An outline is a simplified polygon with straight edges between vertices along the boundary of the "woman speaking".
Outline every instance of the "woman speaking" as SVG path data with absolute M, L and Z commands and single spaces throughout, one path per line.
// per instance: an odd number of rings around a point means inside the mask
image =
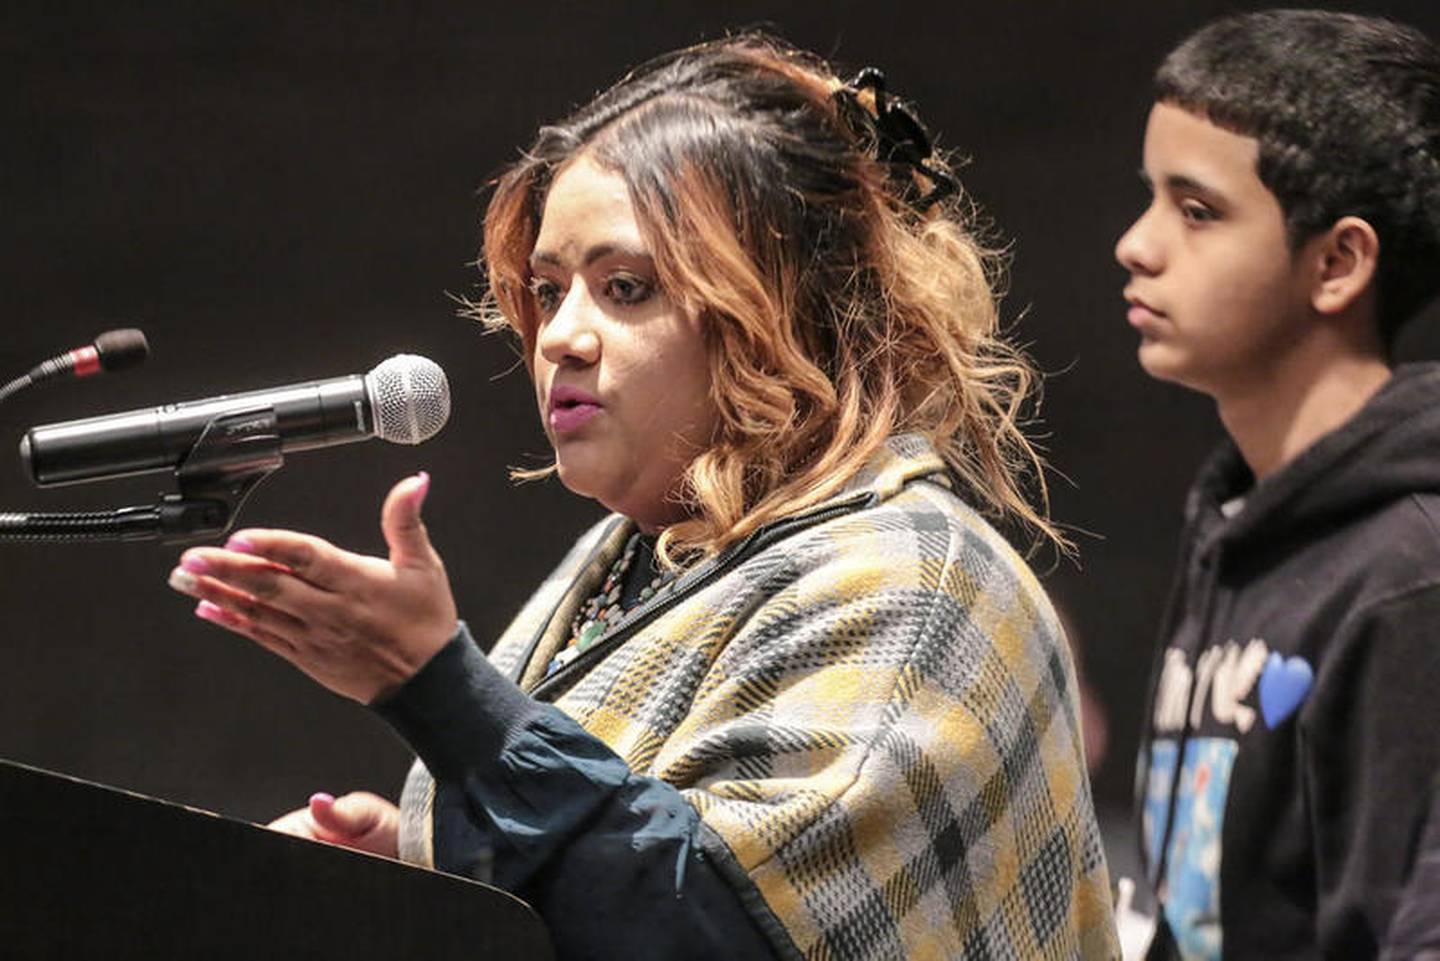
M 429 477 L 401 480 L 382 508 L 389 558 L 361 557 L 301 533 L 256 529 L 184 554 L 171 585 L 200 600 L 196 613 L 277 653 L 330 689 L 373 707 L 419 755 L 398 807 L 373 795 L 319 796 L 275 826 L 485 880 L 524 897 L 545 918 L 561 958 L 1109 957 L 1115 953 L 1106 874 L 1080 747 L 1073 669 L 1058 621 L 1031 571 L 983 517 L 1006 519 L 1050 539 L 1037 458 L 1017 425 L 1032 382 L 1030 367 L 997 333 L 997 260 L 970 235 L 963 195 L 917 119 L 871 69 L 844 83 L 821 61 L 764 36 L 748 35 L 678 51 L 646 64 L 570 118 L 549 127 L 496 185 L 483 231 L 489 294 L 476 313 L 519 337 L 560 482 L 614 512 L 575 544 L 486 656 L 466 631 L 420 517 Z

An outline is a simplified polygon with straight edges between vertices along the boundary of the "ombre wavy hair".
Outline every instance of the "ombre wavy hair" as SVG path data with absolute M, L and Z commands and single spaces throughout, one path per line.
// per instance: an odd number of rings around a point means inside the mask
M 837 493 L 892 433 L 920 431 L 934 443 L 955 475 L 993 517 L 1020 521 L 1039 540 L 1069 546 L 1049 520 L 1042 461 L 1021 428 L 1037 378 L 1023 354 L 1001 337 L 997 306 L 1004 265 L 999 254 L 978 242 L 971 225 L 975 211 L 957 191 L 922 211 L 911 205 L 916 169 L 877 158 L 875 146 L 842 117 L 836 93 L 849 89 L 824 62 L 767 35 L 751 33 L 676 51 L 643 65 L 565 121 L 541 129 L 533 147 L 498 179 L 485 217 L 483 262 L 489 282 L 485 297 L 469 309 L 490 327 L 516 331 L 532 364 L 540 314 L 528 269 L 548 189 L 560 170 L 582 155 L 624 179 L 664 291 L 676 306 L 702 321 L 719 424 L 713 443 L 690 462 L 680 492 L 691 516 L 665 530 L 658 549 L 667 562 L 717 553 L 767 522 L 801 511 Z M 943 159 L 932 156 L 926 166 L 949 178 Z

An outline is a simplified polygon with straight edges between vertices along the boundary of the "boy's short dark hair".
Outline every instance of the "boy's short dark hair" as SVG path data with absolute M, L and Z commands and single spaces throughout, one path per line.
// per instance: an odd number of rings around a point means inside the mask
M 1175 105 L 1259 142 L 1258 177 L 1279 201 L 1294 246 L 1349 214 L 1367 220 L 1379 236 L 1379 325 L 1387 345 L 1402 322 L 1418 311 L 1440 288 L 1440 50 L 1418 30 L 1385 19 L 1317 10 L 1272 10 L 1219 18 L 1189 37 L 1167 57 L 1155 75 L 1155 100 Z

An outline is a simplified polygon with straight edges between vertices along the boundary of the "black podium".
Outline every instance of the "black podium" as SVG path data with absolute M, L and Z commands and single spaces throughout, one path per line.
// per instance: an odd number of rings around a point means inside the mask
M 550 959 L 553 954 L 540 920 L 524 903 L 498 889 L 361 853 L 281 835 L 255 825 L 0 760 L 0 959 L 53 959 L 369 959 Z

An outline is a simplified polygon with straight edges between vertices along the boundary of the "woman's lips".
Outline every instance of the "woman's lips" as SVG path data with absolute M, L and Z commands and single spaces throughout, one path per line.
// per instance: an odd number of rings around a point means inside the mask
M 564 434 L 577 430 L 601 412 L 603 407 L 594 396 L 576 388 L 558 385 L 552 389 L 549 401 L 548 422 L 552 430 L 557 434 Z
M 564 434 L 577 430 L 599 413 L 602 409 L 598 404 L 579 403 L 566 406 L 552 406 L 549 415 L 549 423 L 553 431 L 557 434 Z

